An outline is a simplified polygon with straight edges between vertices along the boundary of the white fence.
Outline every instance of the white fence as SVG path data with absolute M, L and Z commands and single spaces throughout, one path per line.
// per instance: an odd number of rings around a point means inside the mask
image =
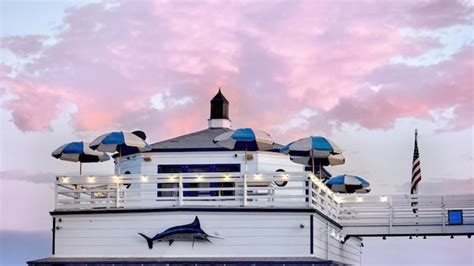
M 243 176 L 238 172 L 236 173 L 191 173 L 142 175 L 57 177 L 56 186 L 56 210 L 73 210 L 96 209 L 125 208 L 183 207 L 195 206 L 204 207 L 258 207 L 301 208 L 315 208 L 333 219 L 337 219 L 338 209 L 338 203 L 333 192 L 331 191 L 311 173 L 249 173 Z
M 353 195 L 340 198 L 339 221 L 343 226 L 346 234 L 361 235 L 365 236 L 372 235 L 407 235 L 416 234 L 420 235 L 429 234 L 470 234 L 474 233 L 474 195 L 448 195 L 444 196 L 430 195 L 407 195 L 385 196 L 358 196 Z M 448 221 L 450 211 L 462 211 L 462 219 L 461 224 L 453 224 Z
M 342 225 L 347 234 L 364 235 L 371 234 L 402 234 L 415 231 L 424 226 L 432 232 L 441 233 L 453 233 L 454 228 L 462 234 L 467 229 L 458 227 L 450 227 L 448 221 L 448 211 L 453 210 L 463 210 L 463 225 L 472 225 L 468 230 L 474 230 L 474 195 L 446 196 L 412 195 L 385 196 L 351 195 L 335 194 L 316 177 L 312 174 L 304 172 L 294 173 L 249 173 L 243 176 L 238 172 L 232 173 L 193 173 L 142 175 L 58 177 L 56 183 L 56 210 L 84 210 L 93 209 L 187 207 L 209 207 L 294 208 L 308 208 L 317 210 Z

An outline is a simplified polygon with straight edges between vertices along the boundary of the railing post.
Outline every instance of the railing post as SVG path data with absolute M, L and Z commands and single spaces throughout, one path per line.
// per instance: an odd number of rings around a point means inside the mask
M 326 237 L 326 259 L 329 260 L 330 252 L 330 226 L 328 221 L 326 224 L 326 234 L 327 232 Z
M 330 212 L 329 197 L 328 193 L 325 190 L 324 195 L 324 207 L 327 215 L 330 216 Z
M 247 206 L 247 173 L 245 173 L 243 179 L 243 205 L 244 207 Z
M 183 178 L 181 174 L 179 175 L 178 184 L 178 206 L 182 206 L 183 204 L 183 194 L 184 196 L 183 189 Z
M 311 178 L 308 174 L 307 179 L 307 186 L 308 196 L 307 194 L 308 202 L 308 207 L 313 208 L 312 195 L 313 197 L 313 183 Z
M 120 194 L 119 196 L 120 190 L 120 185 L 118 179 L 116 182 L 116 207 L 117 209 L 120 205 L 119 202 Z
M 110 207 L 111 199 L 110 201 L 111 188 L 109 183 L 107 183 L 106 190 L 107 191 L 106 194 L 107 192 L 106 196 L 107 194 L 106 199 L 106 208 L 109 209 Z
M 391 234 L 393 222 L 393 207 L 392 196 L 390 196 L 389 199 L 389 234 Z
M 442 233 L 445 233 L 446 218 L 445 201 L 445 196 L 443 196 L 441 197 L 442 211 Z

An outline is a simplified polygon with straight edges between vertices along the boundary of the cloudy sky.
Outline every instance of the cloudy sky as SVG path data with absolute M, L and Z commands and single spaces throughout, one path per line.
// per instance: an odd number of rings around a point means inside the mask
M 303 136 L 326 135 L 343 147 L 348 164 L 330 169 L 335 174 L 350 173 L 366 177 L 371 183 L 374 194 L 408 194 L 413 148 L 414 128 L 418 129 L 423 178 L 419 189 L 421 194 L 465 194 L 474 192 L 473 166 L 474 92 L 474 6 L 471 0 L 417 1 L 200 1 L 192 2 L 152 1 L 25 1 L 1 0 L 0 122 L 0 174 L 2 251 L 6 250 L 6 239 L 20 239 L 29 232 L 38 235 L 51 229 L 48 211 L 53 208 L 54 195 L 52 185 L 55 174 L 77 173 L 78 165 L 57 161 L 49 156 L 51 151 L 65 142 L 81 139 L 90 141 L 97 135 L 112 130 L 144 130 L 153 142 L 205 128 L 209 112 L 209 101 L 219 87 L 230 101 L 233 127 L 254 127 L 264 129 L 282 144 Z M 425 258 L 427 264 L 473 264 L 473 240 L 432 239 L 427 241 L 400 242 L 386 240 L 384 247 L 408 253 L 439 254 Z M 380 256 L 376 240 L 367 240 L 363 260 L 368 263 L 410 263 L 396 254 Z M 88 173 L 112 173 L 112 164 L 85 166 Z M 36 249 L 47 254 L 49 245 L 47 237 L 37 236 Z

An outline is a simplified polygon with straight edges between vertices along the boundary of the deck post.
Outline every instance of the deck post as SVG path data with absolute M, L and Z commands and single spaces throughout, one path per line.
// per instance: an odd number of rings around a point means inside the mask
M 389 201 L 389 234 L 391 234 L 393 221 L 393 207 L 392 196 L 390 196 Z
M 327 232 L 326 237 L 326 259 L 329 260 L 330 252 L 330 227 L 329 222 L 326 222 L 326 234 Z
M 116 183 L 116 208 L 118 208 L 120 204 L 119 205 L 119 201 L 120 195 L 119 196 L 120 190 L 120 185 L 118 181 Z
M 110 197 L 111 192 L 111 188 L 109 183 L 107 183 L 106 188 L 107 192 L 105 193 L 107 193 L 106 200 L 106 208 L 109 209 L 110 207 L 111 200 Z
M 244 207 L 247 206 L 247 173 L 245 173 L 243 179 L 243 205 Z
M 443 196 L 441 197 L 442 213 L 442 233 L 445 233 L 446 218 L 445 201 L 445 196 Z
M 308 180 L 306 181 L 307 183 L 307 193 L 308 203 L 308 207 L 313 208 L 312 196 L 313 194 L 313 184 L 310 176 L 307 177 Z
M 183 178 L 181 174 L 179 175 L 178 184 L 178 206 L 182 206 L 183 204 Z

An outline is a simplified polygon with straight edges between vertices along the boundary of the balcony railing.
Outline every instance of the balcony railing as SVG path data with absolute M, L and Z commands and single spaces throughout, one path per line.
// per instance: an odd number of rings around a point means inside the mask
M 423 235 L 423 233 L 450 234 L 448 233 L 470 234 L 474 234 L 474 195 L 468 195 L 395 195 L 389 196 L 347 195 L 339 199 L 340 204 L 339 213 L 339 223 L 345 227 L 346 233 L 351 234 L 367 235 L 376 234 L 418 234 Z M 462 214 L 455 222 L 449 220 L 451 211 L 455 211 Z
M 250 173 L 243 175 L 237 171 L 231 173 L 188 173 L 143 175 L 58 177 L 56 183 L 56 211 L 63 211 L 118 209 L 201 207 L 214 208 L 307 208 L 317 210 L 342 225 L 348 233 L 353 232 L 368 236 L 368 232 L 379 232 L 373 228 L 389 228 L 383 234 L 406 232 L 399 229 L 411 226 L 437 226 L 440 233 L 448 232 L 445 227 L 449 225 L 448 216 L 450 210 L 463 210 L 463 223 L 474 225 L 474 195 L 452 195 L 446 196 L 412 195 L 380 196 L 335 194 L 314 175 L 306 172 L 290 173 Z
M 257 208 L 261 207 L 290 208 L 313 208 L 336 220 L 339 206 L 336 196 L 320 181 L 313 174 L 304 172 L 294 173 L 250 173 L 243 175 L 237 171 L 232 173 L 192 173 L 112 176 L 79 176 L 57 177 L 56 186 L 56 210 L 112 209 L 117 208 L 135 208 L 180 207 L 248 207 Z

